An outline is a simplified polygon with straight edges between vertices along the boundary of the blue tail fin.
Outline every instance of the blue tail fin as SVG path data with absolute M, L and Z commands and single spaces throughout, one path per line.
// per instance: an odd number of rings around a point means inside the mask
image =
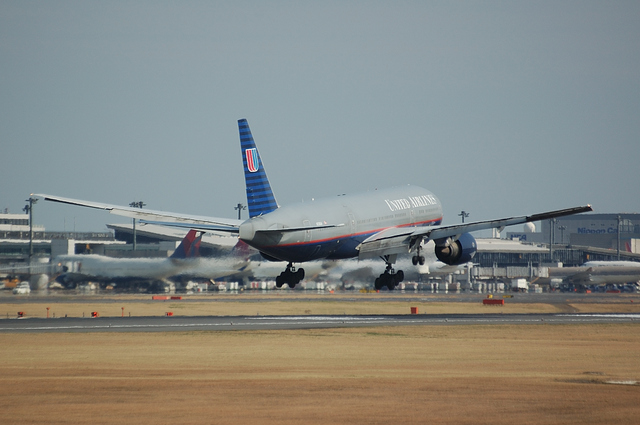
M 170 257 L 174 259 L 181 259 L 199 257 L 199 250 L 202 237 L 202 233 L 200 236 L 196 237 L 197 231 L 192 229 L 191 229 L 182 241 L 178 247 Z
M 252 136 L 248 123 L 246 119 L 241 119 L 238 122 L 245 177 L 249 217 L 253 217 L 268 213 L 277 209 L 278 206 L 274 196 L 262 162 Z

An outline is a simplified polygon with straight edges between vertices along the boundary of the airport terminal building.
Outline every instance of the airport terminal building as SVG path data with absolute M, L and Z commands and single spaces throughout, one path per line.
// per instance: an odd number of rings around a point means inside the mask
M 618 259 L 618 248 L 620 257 L 633 261 L 640 260 L 640 214 L 593 214 L 589 213 L 542 221 L 539 232 L 529 223 L 520 231 L 510 231 L 503 235 L 504 239 L 522 242 L 515 245 L 495 244 L 482 244 L 475 261 L 484 266 L 495 264 L 516 264 L 562 262 L 568 265 L 575 265 L 590 259 Z M 137 252 L 132 251 L 133 228 L 131 224 L 108 224 L 112 232 L 49 232 L 42 226 L 34 224 L 32 250 L 35 257 L 53 257 L 60 255 L 90 253 L 116 257 L 137 256 L 167 256 L 184 235 L 181 229 L 150 225 L 139 227 L 136 232 Z M 25 262 L 29 257 L 29 214 L 12 214 L 0 212 L 0 263 Z M 215 247 L 223 246 L 223 251 L 231 249 L 235 243 L 235 238 L 205 235 L 203 242 L 206 255 L 215 253 Z M 171 247 L 163 244 L 164 249 L 159 249 L 161 242 L 171 242 Z M 549 243 L 552 239 L 554 244 L 550 250 Z
M 541 222 L 541 228 L 539 232 L 524 231 L 518 232 L 507 232 L 507 239 L 517 239 L 524 242 L 549 244 L 552 240 L 554 245 L 567 246 L 586 246 L 607 249 L 618 250 L 618 240 L 620 244 L 620 250 L 629 253 L 640 253 L 640 214 L 633 213 L 605 214 L 589 213 L 564 217 L 553 220 L 546 220 Z
M 532 275 L 535 268 L 561 265 L 567 266 L 578 266 L 588 261 L 626 260 L 640 262 L 640 214 L 580 214 L 559 219 L 543 221 L 539 233 L 529 222 L 521 232 L 507 232 L 503 239 L 478 239 L 478 250 L 473 260 L 474 268 L 490 270 L 530 270 L 522 273 Z M 147 257 L 166 257 L 170 255 L 184 236 L 186 230 L 152 225 L 138 226 L 136 233 L 137 249 L 133 249 L 133 224 L 109 224 L 110 232 L 48 232 L 41 226 L 33 225 L 33 240 L 30 244 L 29 216 L 25 214 L 5 214 L 0 214 L 0 267 L 5 275 L 27 269 L 31 257 L 31 273 L 45 273 L 52 259 L 59 255 L 80 254 L 94 254 L 124 258 Z M 202 241 L 202 256 L 216 256 L 230 251 L 238 240 L 234 237 L 206 234 Z M 37 263 L 42 270 L 32 268 Z

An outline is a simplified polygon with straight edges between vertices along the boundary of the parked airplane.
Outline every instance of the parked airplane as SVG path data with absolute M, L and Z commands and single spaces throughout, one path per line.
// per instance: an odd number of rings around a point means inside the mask
M 46 200 L 107 210 L 114 214 L 145 219 L 153 222 L 176 226 L 236 233 L 242 241 L 259 250 L 265 259 L 288 262 L 286 268 L 276 279 L 277 287 L 287 284 L 292 288 L 304 278 L 304 268 L 295 269 L 294 264 L 320 259 L 371 258 L 380 257 L 386 262 L 386 270 L 374 281 L 377 290 L 385 286 L 391 290 L 404 279 L 404 271 L 392 269 L 398 254 L 412 252 L 414 264 L 424 263 L 425 259 L 421 252 L 423 241 L 434 240 L 436 258 L 450 266 L 469 262 L 476 252 L 476 241 L 469 232 L 549 219 L 593 210 L 589 205 L 524 216 L 452 225 L 441 225 L 443 216 L 441 203 L 433 193 L 423 188 L 411 185 L 342 196 L 282 207 L 277 204 L 246 118 L 238 121 L 250 219 L 243 221 L 140 209 L 38 194 Z
M 640 282 L 640 263 L 628 261 L 590 261 L 579 267 L 557 267 L 549 268 L 549 277 L 553 286 L 559 286 L 563 284 L 582 287 L 604 285 L 636 284 Z
M 640 268 L 640 262 L 632 261 L 617 261 L 589 261 L 585 262 L 582 266 L 587 267 L 609 267 L 613 266 L 620 267 L 633 267 Z
M 56 278 L 57 282 L 67 287 L 74 287 L 80 283 L 91 282 L 121 285 L 144 285 L 152 289 L 159 284 L 166 285 L 173 283 L 171 281 L 194 277 L 219 278 L 239 272 L 246 266 L 247 262 L 233 257 L 231 261 L 226 261 L 199 257 L 199 250 L 202 234 L 197 235 L 197 231 L 191 229 L 174 252 L 169 258 L 115 258 L 98 255 L 65 255 L 59 256 L 54 259 L 59 274 Z

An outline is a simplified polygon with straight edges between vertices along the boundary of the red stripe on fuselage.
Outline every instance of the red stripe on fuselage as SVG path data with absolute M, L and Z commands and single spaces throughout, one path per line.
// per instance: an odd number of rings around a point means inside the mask
M 328 242 L 334 240 L 349 238 L 362 235 L 373 234 L 392 228 L 396 227 L 400 228 L 405 227 L 419 227 L 425 225 L 441 222 L 442 218 L 441 216 L 440 218 L 421 222 L 388 227 L 369 231 L 345 235 L 323 239 L 316 240 L 291 243 L 279 245 L 271 245 L 264 248 L 283 247 L 299 246 L 306 245 L 310 245 Z

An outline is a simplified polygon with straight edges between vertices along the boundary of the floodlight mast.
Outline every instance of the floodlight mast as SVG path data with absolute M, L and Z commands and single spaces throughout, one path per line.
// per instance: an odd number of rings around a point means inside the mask
M 469 213 L 463 210 L 457 215 L 461 217 L 462 221 L 462 223 L 466 222 L 464 221 L 466 217 L 469 217 Z
M 28 259 L 29 265 L 31 264 L 33 255 L 33 215 L 32 211 L 33 209 L 33 205 L 37 203 L 38 199 L 32 196 L 25 201 L 29 203 L 22 210 L 29 214 L 29 255 Z
M 133 218 L 133 251 L 136 251 L 137 245 L 136 223 L 136 218 Z M 130 207 L 135 208 L 139 208 L 143 209 L 142 208 L 147 205 L 142 201 L 134 201 L 129 204 Z
M 241 220 L 241 212 L 242 210 L 246 210 L 247 207 L 241 203 L 238 203 L 236 207 L 233 208 L 238 211 L 238 220 Z

